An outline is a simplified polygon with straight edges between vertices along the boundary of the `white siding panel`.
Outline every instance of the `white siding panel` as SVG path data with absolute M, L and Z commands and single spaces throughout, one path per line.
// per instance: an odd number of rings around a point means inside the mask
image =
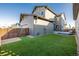
M 39 25 L 35 25 L 34 28 L 34 35 L 44 35 L 44 30 L 45 26 Z
M 48 10 L 46 8 L 45 13 L 45 18 L 48 19 L 53 19 L 55 16 L 55 14 L 54 14 Z
M 47 27 L 48 31 L 48 33 L 53 33 L 54 29 L 54 27 L 53 23 L 49 23 Z
M 76 35 L 77 40 L 76 38 L 77 46 L 77 51 L 79 51 L 79 11 L 78 14 L 77 20 L 75 20 L 75 23 L 76 31 L 77 37 Z
M 37 19 L 36 23 L 37 22 L 36 24 L 38 25 L 42 25 L 46 26 L 50 23 L 48 21 L 44 21 L 44 20 Z
M 76 26 L 76 30 L 78 38 L 79 40 L 79 12 L 78 15 L 76 22 L 75 20 L 75 26 L 76 24 L 75 28 Z
M 35 14 L 39 16 L 43 16 L 44 18 L 45 14 L 45 8 L 43 7 L 39 7 L 38 9 L 37 7 L 33 14 Z M 43 12 L 43 15 L 40 14 Z
M 38 19 L 37 20 L 35 23 L 34 30 L 34 34 L 37 35 L 42 35 L 50 33 L 53 33 L 53 24 L 47 21 L 42 20 Z
M 63 13 L 61 16 L 61 23 L 62 27 L 61 27 L 63 31 L 65 29 L 66 19 L 65 20 L 65 15 Z

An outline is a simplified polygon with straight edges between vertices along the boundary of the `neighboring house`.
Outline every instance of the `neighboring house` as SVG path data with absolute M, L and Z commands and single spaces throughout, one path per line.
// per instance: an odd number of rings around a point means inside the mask
M 55 20 L 54 27 L 55 25 L 54 30 L 57 31 L 64 31 L 64 29 L 65 29 L 67 24 L 66 23 L 66 18 L 64 14 L 60 14 L 55 16 Z
M 53 33 L 53 31 L 56 31 L 55 29 L 60 29 L 60 31 L 65 29 L 63 29 L 64 28 L 64 21 L 65 21 L 65 17 L 63 18 L 63 14 L 61 14 L 61 16 L 57 15 L 52 11 L 53 10 L 47 7 L 47 6 L 37 6 L 33 9 L 32 14 L 21 14 L 21 16 L 20 16 L 20 26 L 24 28 L 28 27 L 31 35 L 42 35 L 42 34 L 49 34 L 49 33 Z M 57 22 L 59 27 L 55 27 L 57 25 Z M 60 25 L 62 25 L 60 26 Z M 56 21 L 57 20 L 57 21 Z M 59 23 L 58 22 L 59 22 Z M 58 30 L 57 30 L 58 31 Z
M 75 20 L 75 24 L 76 32 L 78 40 L 79 40 L 79 4 L 78 3 L 74 3 L 73 6 L 73 19 Z
M 13 24 L 9 27 L 14 28 L 20 28 L 19 24 L 20 25 L 19 23 L 15 23 L 17 24 Z

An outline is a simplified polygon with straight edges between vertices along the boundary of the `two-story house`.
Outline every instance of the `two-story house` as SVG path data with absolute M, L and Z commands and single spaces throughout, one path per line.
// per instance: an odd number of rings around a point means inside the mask
M 57 31 L 63 31 L 65 28 L 67 24 L 66 23 L 66 19 L 65 14 L 61 13 L 63 14 L 59 14 L 55 16 L 55 17 L 54 30 Z
M 55 28 L 56 22 L 55 18 L 56 20 L 57 18 L 55 17 L 59 17 L 52 11 L 53 10 L 46 6 L 37 6 L 33 9 L 32 14 L 21 14 L 20 19 L 20 24 L 23 28 L 28 27 L 31 35 L 39 35 L 46 34 L 53 33 L 53 32 L 56 27 Z M 59 20 L 60 20 L 60 19 L 59 18 Z M 62 22 L 61 21 L 61 23 L 62 23 Z M 61 27 L 60 26 L 60 28 L 61 28 Z

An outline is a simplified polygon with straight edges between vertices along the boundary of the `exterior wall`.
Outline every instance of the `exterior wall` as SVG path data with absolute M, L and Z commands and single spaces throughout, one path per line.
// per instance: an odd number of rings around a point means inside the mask
M 32 36 L 33 33 L 33 26 L 34 22 L 33 24 L 34 20 L 33 16 L 24 16 L 23 19 L 20 24 L 21 26 L 19 27 L 25 28 L 29 28 L 29 31 Z
M 35 14 L 39 16 L 45 17 L 45 8 L 43 7 L 39 7 L 38 9 L 37 7 L 33 14 Z
M 64 16 L 63 18 L 63 15 L 60 16 L 55 18 L 57 19 L 55 20 L 56 22 L 56 24 L 59 28 L 56 29 L 59 30 L 63 31 L 65 28 L 66 21 Z
M 57 30 L 61 31 L 61 19 L 62 21 L 61 17 L 57 17 L 56 25 L 58 26 Z
M 39 16 L 41 16 L 45 18 L 50 20 L 54 20 L 55 14 L 54 14 L 47 9 L 43 7 L 39 7 L 38 9 L 37 7 L 33 14 L 35 14 Z M 43 14 L 42 15 L 42 13 L 43 13 Z
M 64 14 L 62 14 L 61 17 L 62 21 L 61 19 L 61 27 L 62 25 L 61 29 L 64 30 L 66 26 L 66 20 Z
M 61 16 L 57 17 L 55 17 L 55 22 L 54 25 L 55 23 L 54 27 L 55 25 L 54 30 L 57 31 L 61 31 Z
M 42 35 L 50 33 L 53 33 L 53 23 L 51 23 L 47 21 L 39 19 L 34 19 L 33 16 L 24 16 L 23 21 L 22 19 L 21 24 L 22 26 L 20 27 L 25 28 L 29 28 L 29 31 L 31 35 Z M 27 24 L 27 25 L 26 26 L 26 24 Z M 23 27 L 23 25 L 24 25 L 24 26 Z
M 64 21 L 62 17 L 60 17 L 58 23 L 59 21 L 59 25 L 62 32 L 64 29 Z
M 53 33 L 54 31 L 54 24 L 53 23 L 49 23 L 47 27 L 48 31 L 48 33 Z
M 35 19 L 34 28 L 34 34 L 37 35 L 42 35 L 46 34 L 54 32 L 53 31 L 53 24 L 47 21 L 42 20 L 38 19 L 36 21 Z
M 64 30 L 65 28 L 65 21 L 61 18 L 62 19 L 61 22 L 61 30 Z
M 75 21 L 76 33 L 76 40 L 77 46 L 77 50 L 79 53 L 79 13 L 78 11 L 78 15 L 76 20 Z
M 54 20 L 55 14 L 54 14 L 47 9 L 45 9 L 45 18 L 50 20 Z
M 39 25 L 46 26 L 50 23 L 49 22 L 44 20 L 38 19 L 37 18 L 36 23 L 33 24 Z
M 78 14 L 77 20 L 75 20 L 75 21 L 76 33 L 79 40 L 79 11 Z

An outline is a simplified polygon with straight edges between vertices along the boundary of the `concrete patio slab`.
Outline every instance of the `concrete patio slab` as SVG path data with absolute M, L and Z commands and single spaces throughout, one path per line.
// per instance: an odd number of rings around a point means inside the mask
M 14 38 L 13 38 L 2 40 L 1 41 L 1 45 L 10 43 L 22 40 L 18 37 Z
M 61 34 L 68 35 L 72 33 L 70 32 L 66 32 L 58 31 L 54 31 L 54 34 Z

